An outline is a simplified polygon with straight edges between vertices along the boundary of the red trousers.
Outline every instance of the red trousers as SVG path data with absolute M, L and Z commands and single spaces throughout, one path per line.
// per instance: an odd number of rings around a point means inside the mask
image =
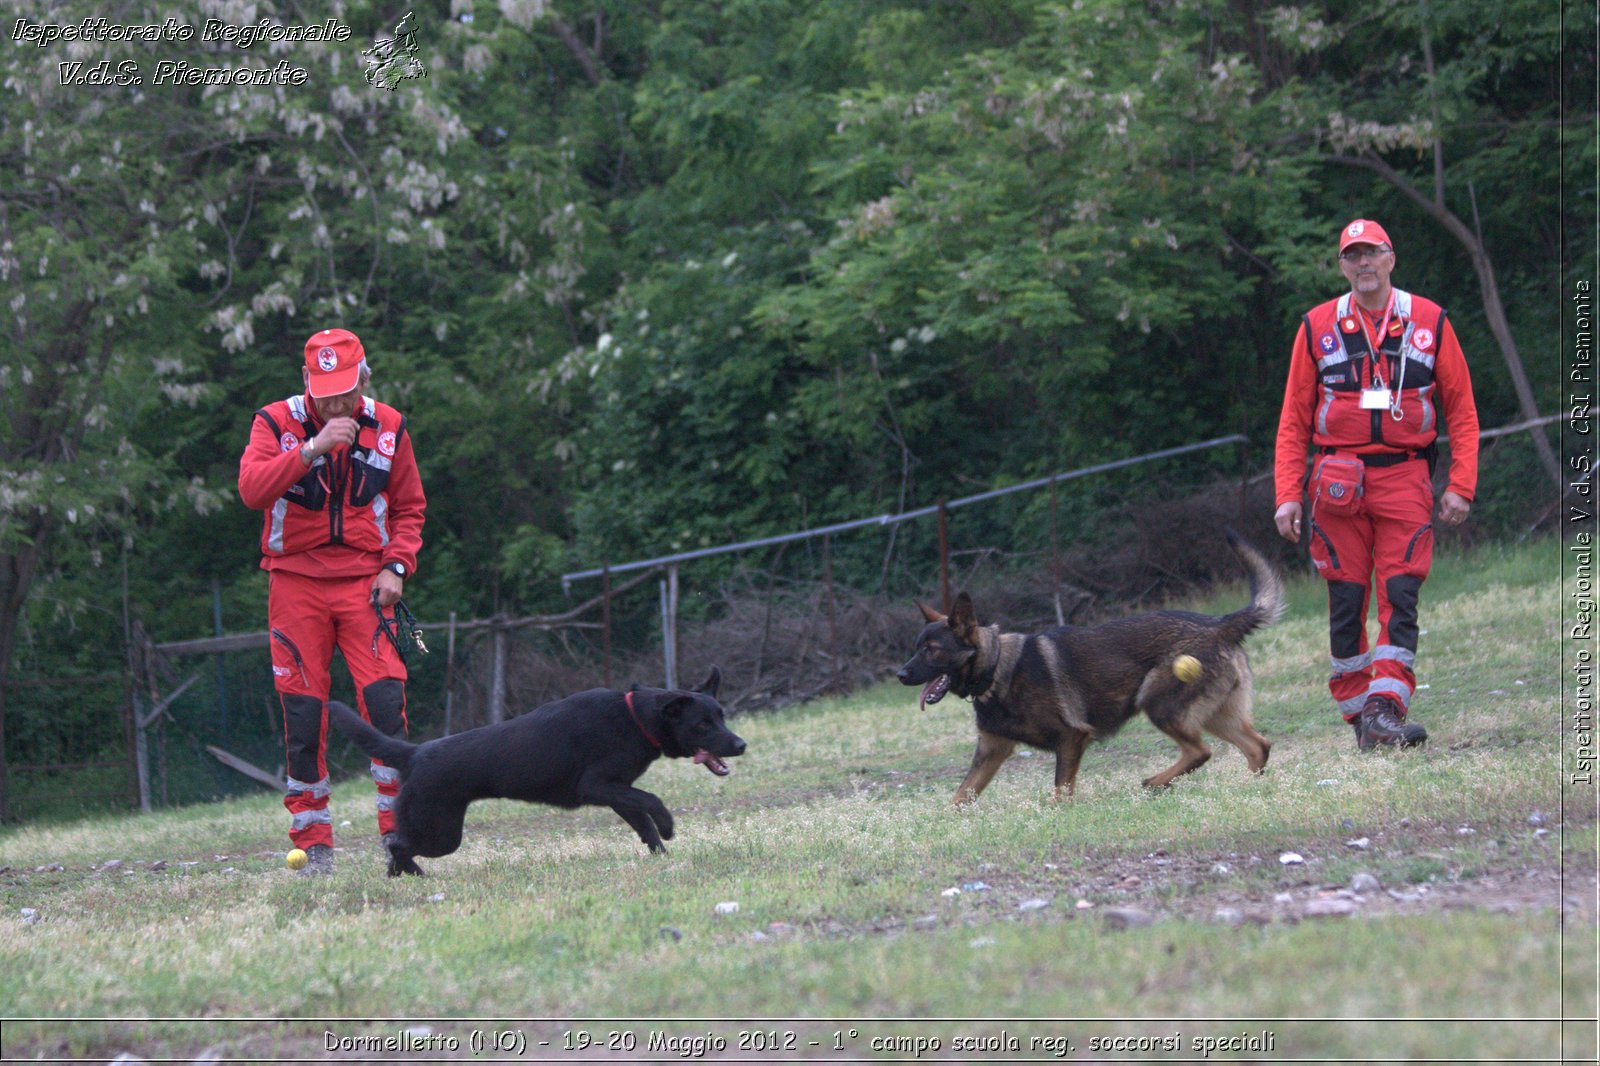
M 293 818 L 289 835 L 296 848 L 333 843 L 331 819 L 327 809 L 330 787 L 326 763 L 327 711 L 332 653 L 337 646 L 350 670 L 361 715 L 386 735 L 406 735 L 405 694 L 406 668 L 387 635 L 380 630 L 371 598 L 372 577 L 309 577 L 279 570 L 270 573 L 268 613 L 275 685 L 283 710 L 287 775 L 286 807 Z M 380 834 L 393 830 L 393 805 L 401 784 L 397 772 L 372 759 L 371 772 L 377 787 L 377 821 Z M 394 618 L 390 607 L 384 617 Z
M 1328 584 L 1331 674 L 1328 688 L 1344 719 L 1354 720 L 1369 697 L 1382 696 L 1392 701 L 1402 717 L 1409 708 L 1415 685 L 1414 665 L 1417 647 L 1419 590 L 1431 567 L 1433 493 L 1428 461 L 1416 457 L 1390 466 L 1364 465 L 1360 493 L 1330 488 L 1321 474 L 1323 455 L 1313 464 L 1310 554 L 1314 565 Z M 1375 583 L 1378 603 L 1377 643 L 1369 647 L 1367 632 L 1368 604 Z

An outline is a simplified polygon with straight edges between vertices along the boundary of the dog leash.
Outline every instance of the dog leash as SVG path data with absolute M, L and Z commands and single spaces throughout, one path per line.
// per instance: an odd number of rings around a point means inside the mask
M 407 645 L 412 642 L 422 654 L 428 654 L 428 650 L 423 640 L 416 618 L 401 600 L 395 601 L 392 621 L 384 616 L 382 608 L 378 605 L 375 594 L 372 602 L 377 618 L 377 624 L 372 641 L 373 655 L 377 654 L 380 635 L 387 636 L 399 655 L 403 664 L 407 662 Z
M 642 722 L 634 706 L 633 699 L 633 694 L 631 690 L 625 693 L 625 702 L 630 714 L 639 730 L 650 743 L 659 750 L 662 746 L 661 742 L 651 735 Z

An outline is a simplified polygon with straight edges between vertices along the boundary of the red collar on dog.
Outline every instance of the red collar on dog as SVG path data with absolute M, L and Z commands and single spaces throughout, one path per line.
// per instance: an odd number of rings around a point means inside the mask
M 654 738 L 644 725 L 634 708 L 632 691 L 627 691 L 625 695 L 625 703 L 636 725 L 647 740 L 658 749 L 662 747 L 661 742 Z

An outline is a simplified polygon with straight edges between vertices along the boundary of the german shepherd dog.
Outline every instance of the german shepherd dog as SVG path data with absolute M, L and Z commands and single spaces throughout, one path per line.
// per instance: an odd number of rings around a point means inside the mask
M 586 805 L 609 806 L 633 828 L 651 852 L 665 852 L 663 841 L 674 837 L 673 818 L 658 796 L 632 786 L 657 757 L 689 758 L 721 777 L 731 772 L 724 759 L 743 754 L 747 744 L 726 727 L 723 709 L 715 698 L 721 674 L 714 666 L 706 680 L 693 692 L 635 687 L 627 692 L 599 688 L 575 694 L 512 719 L 416 745 L 382 734 L 342 702 L 329 701 L 330 719 L 359 749 L 399 771 L 403 783 L 395 807 L 395 830 L 384 839 L 389 852 L 388 875 L 423 874 L 413 858 L 449 855 L 460 847 L 466 809 L 475 799 L 508 798 L 572 809 Z
M 1000 632 L 999 625 L 979 626 L 969 594 L 960 592 L 948 617 L 920 603 L 926 623 L 917 640 L 916 651 L 896 674 L 903 685 L 924 685 L 919 706 L 938 702 L 947 692 L 972 698 L 979 737 L 971 765 L 953 800 L 958 806 L 975 800 L 1019 743 L 1056 752 L 1054 800 L 1071 797 L 1081 759 L 1089 741 L 1112 735 L 1140 710 L 1180 746 L 1178 761 L 1142 783 L 1156 790 L 1204 764 L 1212 754 L 1201 738 L 1202 728 L 1240 748 L 1252 773 L 1263 770 L 1271 744 L 1252 727 L 1252 673 L 1241 642 L 1254 630 L 1278 620 L 1284 608 L 1283 582 L 1264 557 L 1230 528 L 1226 539 L 1248 570 L 1253 598 L 1247 607 L 1222 617 L 1170 610 L 1141 614 L 1092 627 L 1056 626 L 1032 635 Z M 1197 659 L 1202 671 L 1186 683 L 1173 668 L 1180 654 Z

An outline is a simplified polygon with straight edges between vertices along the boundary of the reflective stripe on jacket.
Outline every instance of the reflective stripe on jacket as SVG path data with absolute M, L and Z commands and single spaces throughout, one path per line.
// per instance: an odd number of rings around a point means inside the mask
M 271 561 L 335 545 L 343 551 L 402 561 L 412 569 L 420 543 L 422 509 L 425 505 L 406 433 L 406 419 L 394 409 L 364 396 L 356 415 L 358 434 L 355 442 L 314 459 L 310 467 L 287 465 L 286 453 L 297 452 L 318 428 L 308 410 L 305 395 L 295 395 L 256 411 L 252 445 L 241 462 L 241 493 L 246 503 L 265 511 L 260 546 L 270 568 Z M 415 512 L 399 544 L 390 506 L 391 477 L 400 477 L 409 488 L 408 510 Z M 253 476 L 251 467 L 282 472 L 266 485 Z M 274 499 L 270 494 L 298 472 L 299 476 Z M 269 451 L 263 438 L 276 441 L 276 451 Z M 259 494 L 265 488 L 264 498 L 254 499 L 247 487 Z M 405 471 L 395 470 L 397 461 L 405 464 Z
M 1380 340 L 1381 379 L 1391 394 L 1400 385 L 1398 420 L 1389 409 L 1366 409 L 1361 406 L 1362 391 L 1372 384 L 1369 336 L 1349 293 L 1316 307 L 1305 316 L 1304 333 L 1318 373 L 1311 442 L 1324 447 L 1370 450 L 1367 446 L 1378 445 L 1397 451 L 1420 450 L 1435 442 L 1440 422 L 1436 406 L 1434 372 L 1436 355 L 1445 320 L 1445 311 L 1430 300 L 1394 289 L 1394 311 L 1386 335 Z

